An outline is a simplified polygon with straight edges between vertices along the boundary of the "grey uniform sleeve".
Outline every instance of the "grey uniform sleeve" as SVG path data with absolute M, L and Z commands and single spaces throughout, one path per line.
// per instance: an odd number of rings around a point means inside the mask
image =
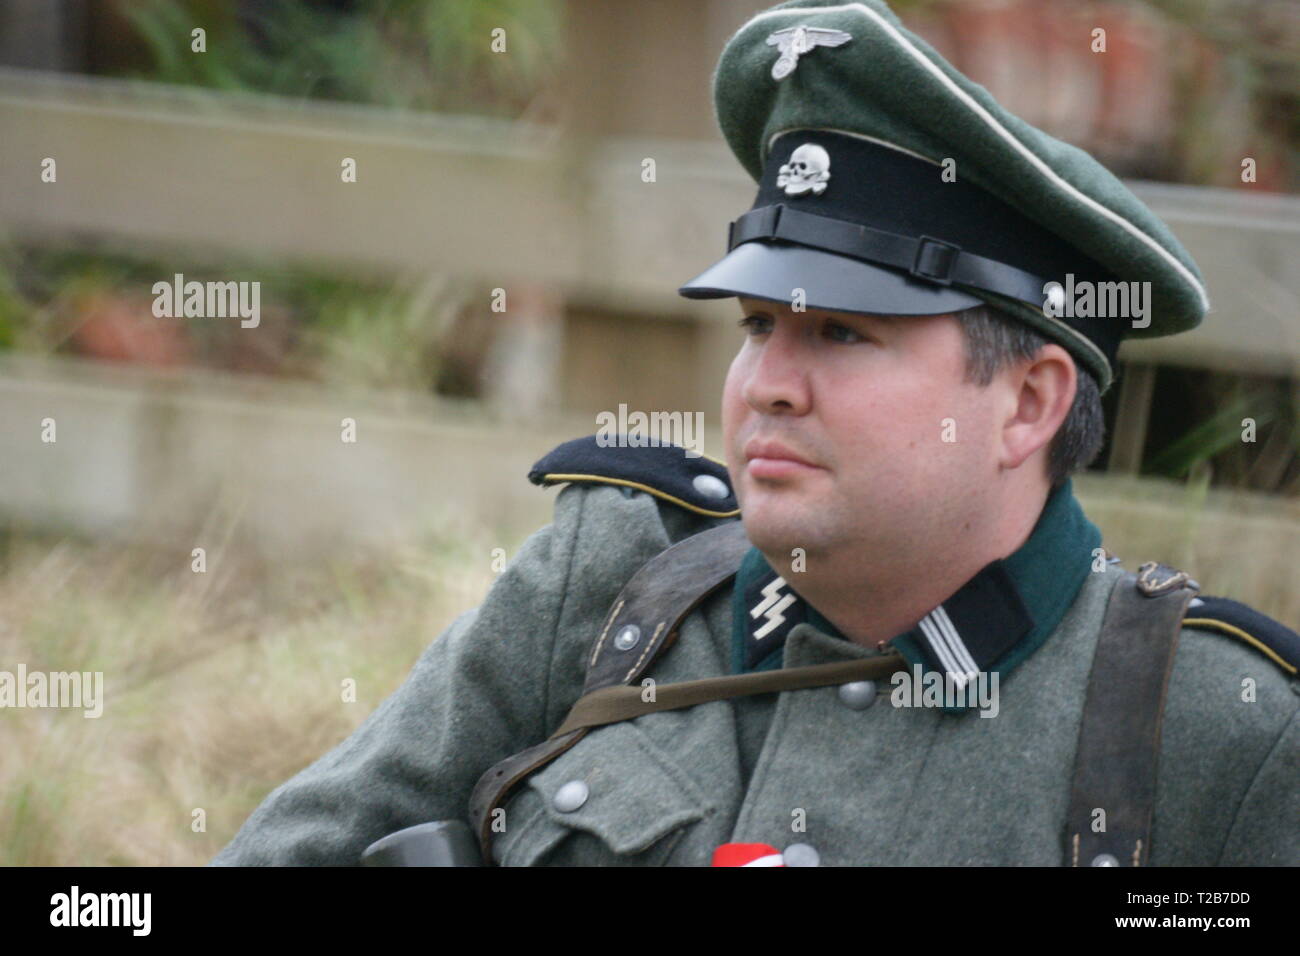
M 1300 709 L 1297 709 L 1284 727 L 1252 781 L 1241 804 L 1238 808 L 1219 862 L 1222 866 L 1300 866 Z
M 426 649 L 402 686 L 385 700 L 349 738 L 271 793 L 210 865 L 354 865 L 366 845 L 391 832 L 426 821 L 467 817 L 468 798 L 475 781 L 492 763 L 544 739 L 553 728 L 546 727 L 550 692 L 580 687 L 581 672 L 553 680 L 555 637 L 567 592 L 584 498 L 566 488 L 556 500 L 555 522 L 532 535 L 477 609 L 464 613 Z

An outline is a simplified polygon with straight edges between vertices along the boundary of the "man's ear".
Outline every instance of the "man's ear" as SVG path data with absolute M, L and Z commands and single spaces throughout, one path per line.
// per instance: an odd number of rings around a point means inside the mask
M 1003 374 L 1008 375 L 1012 393 L 1010 412 L 1003 423 L 1001 467 L 1009 469 L 1018 468 L 1035 453 L 1048 446 L 1070 411 L 1077 388 L 1077 370 L 1070 354 L 1059 345 L 1053 343 L 1043 346 L 1033 357 L 1004 369 Z

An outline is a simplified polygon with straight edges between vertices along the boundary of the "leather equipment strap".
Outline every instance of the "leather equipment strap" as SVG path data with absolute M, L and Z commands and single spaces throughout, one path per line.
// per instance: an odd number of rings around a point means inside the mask
M 1112 593 L 1094 655 L 1080 727 L 1067 820 L 1065 863 L 1070 866 L 1145 866 L 1149 853 L 1162 717 L 1169 678 L 1186 608 L 1199 586 L 1184 573 L 1160 564 L 1142 564 L 1137 575 L 1127 574 Z
M 591 651 L 582 698 L 597 690 L 635 682 L 675 640 L 681 623 L 708 595 L 735 576 L 742 557 L 751 548 L 741 521 L 737 520 L 709 529 L 681 541 L 652 558 L 637 571 L 620 592 Z M 492 812 L 505 803 L 513 789 L 529 775 L 575 745 L 593 725 L 588 725 L 547 739 L 494 765 L 481 776 L 472 791 L 469 805 L 470 823 L 478 837 L 486 861 L 491 861 Z
M 905 659 L 896 652 L 879 657 L 761 672 L 693 680 L 656 686 L 652 689 L 632 686 L 611 686 L 587 694 L 578 700 L 553 738 L 564 736 L 571 732 L 634 718 L 652 712 L 692 707 L 699 704 L 749 695 L 842 684 L 853 681 L 875 680 L 908 668 Z

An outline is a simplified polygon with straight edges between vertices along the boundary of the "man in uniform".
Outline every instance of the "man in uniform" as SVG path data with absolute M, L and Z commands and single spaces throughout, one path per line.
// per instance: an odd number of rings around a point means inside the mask
M 715 108 L 728 145 L 760 186 L 753 208 L 731 224 L 727 256 L 680 290 L 690 297 L 737 297 L 746 334 L 724 386 L 725 464 L 671 447 L 609 448 L 591 438 L 565 443 L 536 464 L 532 481 L 562 484 L 552 524 L 533 535 L 478 608 L 459 617 L 424 653 L 406 682 L 347 740 L 272 793 L 214 864 L 351 864 L 381 836 L 429 821 L 466 821 L 489 861 L 505 865 L 1300 864 L 1300 698 L 1294 690 L 1300 637 L 1235 601 L 1201 597 L 1187 575 L 1155 563 L 1129 574 L 1109 554 L 1073 496 L 1069 479 L 1101 446 L 1100 393 L 1110 387 L 1123 336 L 1172 334 L 1198 325 L 1209 305 L 1197 266 L 1159 220 L 1092 158 L 1011 116 L 876 2 L 841 4 L 796 0 L 753 17 L 726 45 L 714 80 Z M 1133 292 L 1122 315 L 1081 306 L 1107 282 Z

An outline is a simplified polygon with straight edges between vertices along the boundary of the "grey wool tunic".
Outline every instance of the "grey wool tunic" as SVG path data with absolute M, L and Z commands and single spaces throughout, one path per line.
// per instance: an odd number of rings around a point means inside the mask
M 1055 630 L 1001 684 L 997 717 L 891 704 L 887 685 L 865 709 L 848 708 L 832 686 L 658 712 L 596 729 L 521 785 L 505 805 L 505 829 L 494 837 L 493 860 L 503 865 L 708 865 L 722 843 L 811 844 L 824 865 L 1061 865 L 1065 857 L 1065 816 L 1086 682 L 1106 602 L 1124 575 L 1111 565 L 1088 576 Z M 579 695 L 592 642 L 622 586 L 642 564 L 677 540 L 720 523 L 650 495 L 601 484 L 568 484 L 558 493 L 553 522 L 530 537 L 478 607 L 461 615 L 425 650 L 406 681 L 347 739 L 272 792 L 213 861 L 213 865 L 353 865 L 368 844 L 393 831 L 433 820 L 466 819 L 470 790 L 487 767 L 550 736 Z M 1170 681 L 1160 754 L 1150 865 L 1300 865 L 1300 701 L 1292 677 L 1256 649 L 1212 630 L 1186 626 L 1182 632 Z M 724 586 L 685 619 L 677 642 L 653 667 L 660 684 L 732 673 L 732 590 Z M 800 622 L 785 636 L 784 667 L 872 657 L 877 652 Z M 556 808 L 556 792 L 572 780 L 586 783 L 589 796 L 575 811 Z M 1242 699 L 1245 680 L 1254 681 L 1254 700 Z

